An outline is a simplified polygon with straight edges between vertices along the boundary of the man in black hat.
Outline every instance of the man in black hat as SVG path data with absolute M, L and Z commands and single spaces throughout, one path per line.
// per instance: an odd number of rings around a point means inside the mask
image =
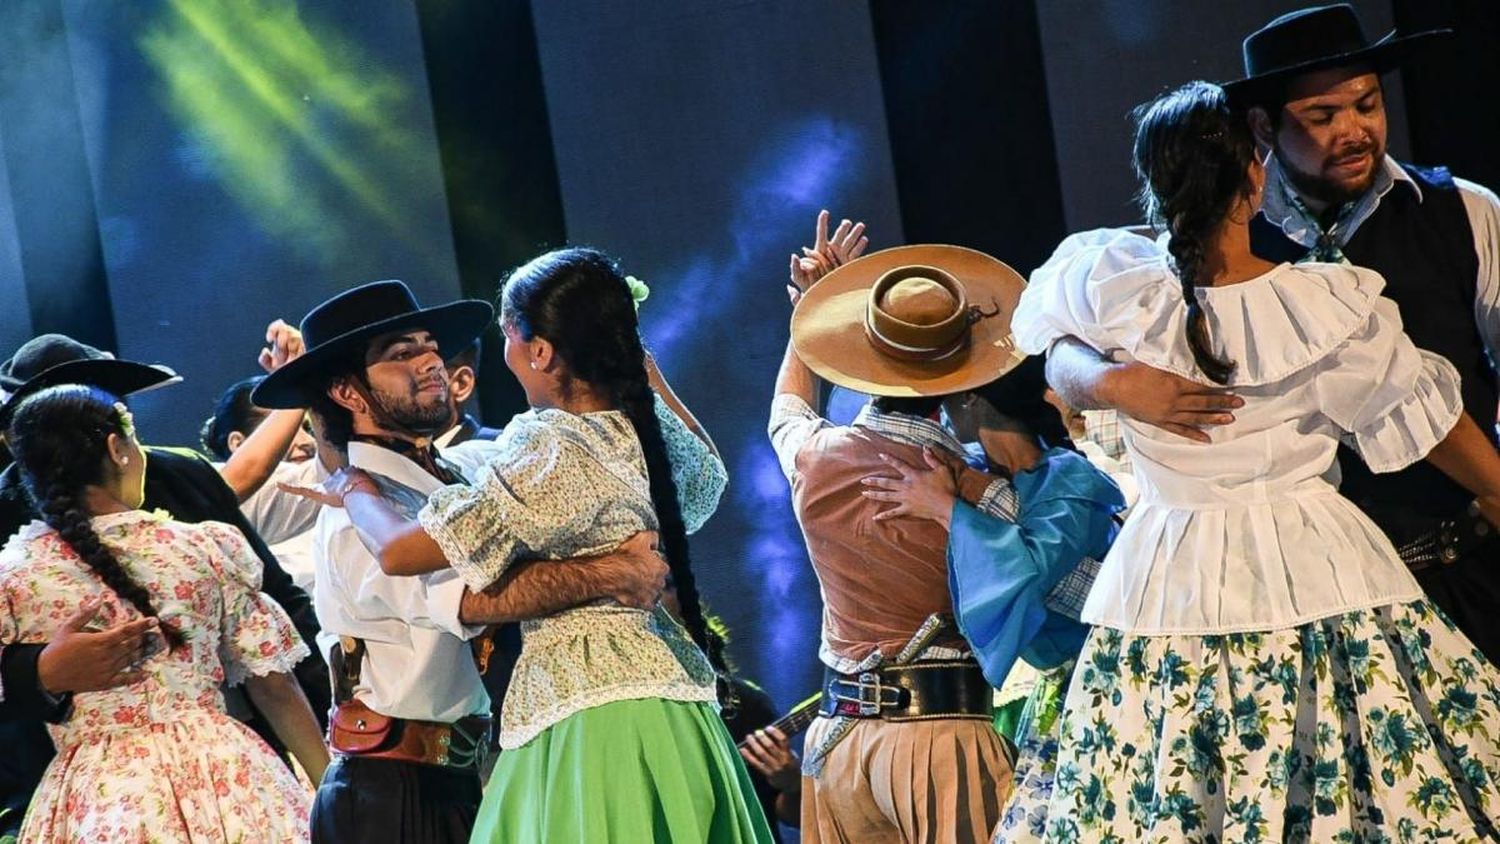
M 318 517 L 315 546 L 315 601 L 335 668 L 336 684 L 330 743 L 335 759 L 324 776 L 313 811 L 313 841 L 468 842 L 481 797 L 479 776 L 490 728 L 490 705 L 471 644 L 487 624 L 533 618 L 606 597 L 636 606 L 653 605 L 668 571 L 646 539 L 633 540 L 609 556 L 588 561 L 549 561 L 526 564 L 482 594 L 470 593 L 452 569 L 411 577 L 387 576 L 342 509 L 329 506 Z M 493 454 L 494 445 L 477 438 L 438 452 L 432 440 L 453 425 L 444 352 L 468 347 L 493 317 L 489 304 L 471 299 L 423 309 L 401 281 L 380 281 L 346 291 L 313 309 L 301 323 L 306 353 L 263 379 L 251 396 L 256 405 L 269 408 L 310 408 L 321 440 L 318 448 L 342 451 L 349 464 L 376 478 L 379 493 L 400 510 L 414 514 L 432 492 L 447 484 L 461 483 Z M 342 475 L 334 476 L 323 493 L 331 504 L 342 502 Z
M 1242 46 L 1247 77 L 1224 85 L 1232 100 L 1247 109 L 1258 141 L 1275 152 L 1268 164 L 1263 206 L 1252 224 L 1252 250 L 1268 260 L 1346 262 L 1378 270 L 1387 281 L 1383 294 L 1398 303 L 1405 329 L 1418 346 L 1447 357 L 1462 376 L 1464 407 L 1494 442 L 1500 384 L 1493 362 L 1500 351 L 1500 200 L 1487 188 L 1451 176 L 1446 169 L 1398 163 L 1386 153 L 1387 129 L 1382 74 L 1449 33 L 1446 29 L 1368 41 L 1351 6 L 1341 4 L 1300 10 L 1281 16 L 1249 36 Z M 1424 461 L 1397 473 L 1374 475 L 1352 450 L 1340 454 L 1342 489 L 1387 533 L 1429 595 L 1491 660 L 1500 659 L 1500 569 L 1495 564 L 1500 544 L 1463 489 Z M 1202 427 L 1230 422 L 1239 399 L 1137 364 L 1109 365 L 1082 347 L 1064 341 L 1050 354 L 1049 377 L 1072 405 L 1090 408 L 1113 406 L 1135 418 L 1193 438 L 1203 438 Z
M 319 629 L 308 596 L 292 582 L 240 513 L 236 497 L 208 462 L 192 451 L 149 446 L 144 508 L 166 510 L 184 522 L 219 521 L 238 526 L 265 565 L 262 589 L 286 609 L 304 638 L 313 642 Z M 10 720 L 0 723 L 0 745 L 8 749 L 0 769 L 0 805 L 24 807 L 52 755 L 52 746 L 40 720 L 66 718 L 70 698 L 52 692 L 93 690 L 113 683 L 52 685 L 37 667 L 42 647 L 19 645 L 6 648 L 3 654 L 5 700 L 17 703 L 5 708 Z M 0 366 L 0 388 L 5 394 L 0 409 L 0 432 L 24 397 L 56 384 L 80 383 L 100 387 L 122 398 L 177 383 L 182 379 L 167 367 L 113 359 L 112 355 L 61 334 L 45 334 L 30 340 Z M 25 493 L 17 466 L 7 465 L 0 474 L 0 543 L 39 515 Z M 327 667 L 316 654 L 297 665 L 296 674 L 316 713 L 325 710 L 329 695 Z M 268 725 L 256 717 L 249 722 L 275 747 L 280 747 Z

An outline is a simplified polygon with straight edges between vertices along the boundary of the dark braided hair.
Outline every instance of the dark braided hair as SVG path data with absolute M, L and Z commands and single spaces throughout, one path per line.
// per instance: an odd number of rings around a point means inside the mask
M 1245 115 L 1231 106 L 1221 87 L 1196 80 L 1136 108 L 1133 112 L 1136 128 L 1132 162 L 1141 184 L 1138 198 L 1149 220 L 1170 232 L 1168 250 L 1174 262 L 1188 309 L 1188 342 L 1197 366 L 1215 383 L 1226 384 L 1235 364 L 1216 357 L 1211 350 L 1204 313 L 1194 290 L 1209 280 L 1203 278 L 1208 241 L 1224 221 L 1233 203 L 1251 191 L 1247 173 L 1255 154 L 1255 143 Z
M 614 262 L 599 251 L 583 248 L 568 248 L 545 253 L 512 272 L 500 293 L 500 322 L 516 330 L 524 341 L 540 336 L 549 341 L 567 365 L 570 376 L 604 392 L 629 419 L 643 448 L 653 504 L 660 526 L 661 545 L 679 598 L 684 628 L 706 654 L 712 649 L 690 561 L 687 534 L 663 435 L 654 409 L 654 395 L 648 381 L 635 307 L 627 283 Z
M 64 542 L 108 587 L 145 617 L 158 616 L 150 593 L 131 578 L 94 530 L 83 499 L 86 486 L 102 484 L 111 470 L 107 442 L 110 433 L 127 438 L 130 426 L 117 406 L 118 398 L 98 388 L 79 385 L 63 385 L 46 389 L 24 399 L 15 413 L 7 436 L 27 490 L 47 524 L 59 533 Z M 165 620 L 160 620 L 160 629 L 172 649 L 184 644 L 181 632 Z

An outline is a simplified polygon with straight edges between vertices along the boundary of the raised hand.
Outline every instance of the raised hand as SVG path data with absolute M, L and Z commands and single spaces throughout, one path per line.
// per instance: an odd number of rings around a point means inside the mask
M 269 373 L 274 371 L 302 354 L 306 350 L 300 330 L 290 325 L 283 320 L 277 319 L 268 325 L 265 337 L 266 346 L 260 351 L 258 361 L 261 367 Z
M 801 254 L 793 253 L 790 257 L 790 282 L 787 293 L 794 304 L 806 290 L 833 269 L 859 257 L 868 245 L 864 222 L 853 223 L 847 219 L 843 219 L 830 238 L 828 230 L 830 214 L 825 208 L 818 214 L 815 225 L 814 247 L 801 247 Z
M 827 235 L 827 225 L 830 218 L 828 213 L 825 209 L 820 214 L 817 222 L 815 248 L 809 253 L 825 257 L 833 269 L 859 257 L 868 245 L 868 238 L 864 236 L 865 226 L 863 222 L 852 223 L 847 219 L 843 219 L 831 237 Z M 803 247 L 805 253 L 810 251 Z
M 892 475 L 864 477 L 862 495 L 872 500 L 894 504 L 892 508 L 881 511 L 873 517 L 878 522 L 900 517 L 929 519 L 948 527 L 952 509 L 958 497 L 953 469 L 936 456 L 930 449 L 923 448 L 923 466 L 916 466 L 892 456 L 881 453 L 880 457 L 890 468 Z

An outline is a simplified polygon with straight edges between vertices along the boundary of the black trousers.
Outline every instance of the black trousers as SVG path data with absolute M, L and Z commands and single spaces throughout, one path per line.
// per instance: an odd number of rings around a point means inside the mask
M 1485 543 L 1451 564 L 1439 564 L 1414 572 L 1415 577 L 1433 603 L 1445 612 L 1460 629 L 1493 664 L 1500 665 L 1500 540 Z
M 391 760 L 337 757 L 328 768 L 317 792 L 312 812 L 310 837 L 315 844 L 363 844 L 367 842 L 401 842 L 408 844 L 468 844 L 481 799 L 481 785 L 477 773 L 464 773 L 447 768 Z

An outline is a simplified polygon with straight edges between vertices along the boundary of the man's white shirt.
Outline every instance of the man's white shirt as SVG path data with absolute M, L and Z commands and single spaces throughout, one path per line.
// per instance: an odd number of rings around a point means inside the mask
M 444 722 L 490 711 L 490 701 L 478 674 L 469 640 L 483 632 L 483 626 L 466 626 L 458 620 L 465 585 L 452 569 L 414 577 L 387 576 L 361 540 L 343 508 L 323 507 L 316 525 L 314 604 L 322 630 L 318 642 L 326 655 L 339 636 L 354 636 L 366 641 L 366 657 L 354 696 L 378 713 L 400 718 Z M 410 460 L 390 450 L 361 442 L 349 443 L 349 462 L 354 466 L 407 487 L 416 494 L 405 501 L 392 501 L 401 509 L 413 510 L 443 484 Z M 442 451 L 443 458 L 469 478 L 495 449 L 490 441 L 469 441 Z

